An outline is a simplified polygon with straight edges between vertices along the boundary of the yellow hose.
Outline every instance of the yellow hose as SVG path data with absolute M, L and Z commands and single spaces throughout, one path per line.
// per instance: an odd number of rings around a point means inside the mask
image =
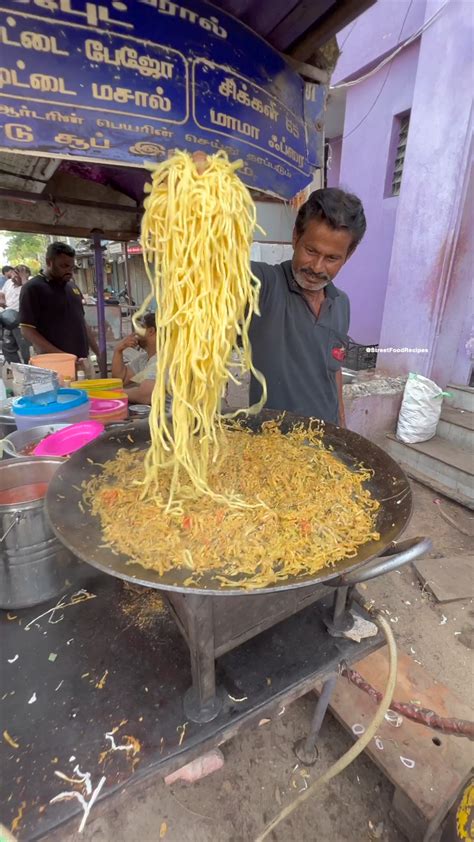
M 376 734 L 391 703 L 395 687 L 397 675 L 397 658 L 396 645 L 390 625 L 381 615 L 377 615 L 375 619 L 382 629 L 389 649 L 389 672 L 387 684 L 384 695 L 371 723 L 365 732 L 347 752 L 328 769 L 303 793 L 277 815 L 266 827 L 262 833 L 256 838 L 255 842 L 261 842 L 285 819 L 301 804 L 310 797 L 321 787 L 345 769 L 356 757 L 360 755 Z

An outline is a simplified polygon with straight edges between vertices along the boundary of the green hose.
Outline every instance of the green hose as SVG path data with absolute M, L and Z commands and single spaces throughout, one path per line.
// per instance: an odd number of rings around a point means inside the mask
M 389 674 L 385 692 L 373 720 L 363 735 L 352 745 L 350 749 L 325 772 L 303 793 L 277 815 L 266 827 L 262 833 L 256 838 L 255 842 L 261 842 L 285 819 L 299 806 L 325 784 L 341 772 L 360 755 L 376 734 L 390 706 L 395 688 L 397 673 L 397 654 L 395 640 L 390 626 L 383 616 L 377 614 L 375 618 L 384 633 L 389 652 Z

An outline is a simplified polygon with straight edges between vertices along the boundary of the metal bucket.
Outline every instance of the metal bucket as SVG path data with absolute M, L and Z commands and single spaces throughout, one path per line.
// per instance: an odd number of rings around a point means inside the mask
M 21 451 L 29 445 L 34 444 L 35 446 L 41 442 L 46 436 L 63 429 L 71 425 L 62 424 L 52 425 L 44 425 L 31 428 L 27 430 L 17 430 L 16 427 L 14 432 L 11 432 L 4 437 L 13 444 L 17 452 L 15 457 L 6 454 L 4 458 L 25 458 Z M 33 458 L 33 454 L 27 454 L 26 458 Z
M 15 609 L 30 607 L 57 596 L 67 589 L 71 575 L 76 570 L 79 563 L 75 556 L 54 536 L 45 509 L 45 497 L 27 502 L 0 504 L 0 608 Z M 63 460 L 52 459 L 22 458 L 0 462 L 0 492 L 36 483 L 49 483 Z
M 12 433 L 17 429 L 15 420 L 12 414 L 8 413 L 0 414 L 0 438 L 3 438 Z

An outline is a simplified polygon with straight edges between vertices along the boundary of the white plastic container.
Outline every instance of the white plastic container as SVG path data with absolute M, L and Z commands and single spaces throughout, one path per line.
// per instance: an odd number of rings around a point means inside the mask
M 13 402 L 12 411 L 18 430 L 27 430 L 37 426 L 64 424 L 72 424 L 89 419 L 90 403 L 86 392 L 78 389 L 59 389 L 56 401 L 43 405 L 34 403 L 32 399 L 26 396 L 17 399 Z

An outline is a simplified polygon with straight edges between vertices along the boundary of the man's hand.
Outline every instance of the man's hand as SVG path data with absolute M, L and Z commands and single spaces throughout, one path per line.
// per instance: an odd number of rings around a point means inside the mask
M 96 355 L 98 362 L 100 358 L 100 352 L 99 345 L 91 326 L 86 322 L 86 329 L 88 340 L 89 349 Z
M 115 348 L 113 355 L 111 367 L 111 373 L 113 378 L 118 378 L 122 380 L 124 386 L 126 386 L 130 383 L 133 373 L 124 362 L 123 353 L 126 349 L 133 348 L 138 348 L 138 337 L 133 334 L 119 341 Z
M 136 349 L 138 346 L 138 337 L 133 334 L 126 337 L 119 341 L 116 346 L 115 351 L 119 353 L 123 353 L 127 349 L 132 348 Z
M 199 175 L 201 175 L 208 166 L 207 156 L 203 151 L 198 151 L 193 153 L 192 158 L 196 166 Z

